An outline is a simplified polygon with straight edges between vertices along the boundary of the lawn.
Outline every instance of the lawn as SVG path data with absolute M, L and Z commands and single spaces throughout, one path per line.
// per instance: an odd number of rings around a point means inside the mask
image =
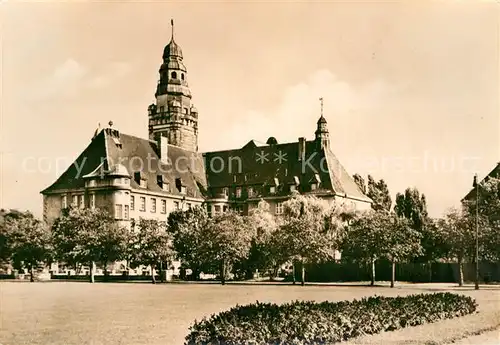
M 309 286 L 276 285 L 264 284 L 259 285 L 171 284 L 154 285 L 145 283 L 108 283 L 60 282 L 41 283 L 9 282 L 0 282 L 0 300 L 1 316 L 0 345 L 38 344 L 49 345 L 65 344 L 111 345 L 124 344 L 139 345 L 182 344 L 192 321 L 229 308 L 237 304 L 244 304 L 257 301 L 281 303 L 292 300 L 348 300 L 376 294 L 388 296 L 404 295 L 424 292 L 453 291 L 470 295 L 477 299 L 480 312 L 460 319 L 447 320 L 437 323 L 350 340 L 349 344 L 433 344 L 441 344 L 500 326 L 500 288 L 490 287 L 477 291 L 467 288 L 450 290 L 450 285 L 399 285 L 393 289 L 382 287 L 313 285 Z

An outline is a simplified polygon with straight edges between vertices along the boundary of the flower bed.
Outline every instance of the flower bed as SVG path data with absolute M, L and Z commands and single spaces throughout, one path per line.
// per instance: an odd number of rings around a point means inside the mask
M 308 301 L 297 301 L 281 305 L 266 303 L 257 303 L 244 306 L 237 306 L 229 310 L 194 323 L 190 328 L 190 333 L 186 338 L 185 344 L 237 345 L 244 344 L 329 344 L 349 339 L 357 336 L 395 330 L 400 328 L 418 325 L 461 316 L 475 312 L 477 307 L 475 300 L 466 296 L 450 293 L 435 293 L 433 294 L 419 294 L 393 298 L 377 296 L 351 301 L 317 303 Z

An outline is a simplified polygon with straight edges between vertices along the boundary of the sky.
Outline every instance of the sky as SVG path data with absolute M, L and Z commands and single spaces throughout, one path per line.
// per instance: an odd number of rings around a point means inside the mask
M 169 42 L 171 33 L 170 20 L 174 18 L 176 42 L 182 47 L 194 103 L 199 111 L 199 151 L 223 150 L 241 147 L 252 139 L 263 142 L 272 135 L 280 142 L 292 142 L 303 136 L 312 139 L 320 113 L 320 97 L 324 98 L 324 115 L 328 122 L 332 149 L 349 172 L 385 180 L 393 197 L 411 186 L 426 194 L 430 216 L 439 216 L 451 206 L 456 206 L 471 187 L 474 173 L 484 178 L 500 160 L 499 64 L 500 26 L 499 5 L 493 1 L 389 2 L 208 2 L 48 2 L 30 3 L 4 0 L 0 5 L 1 68 L 0 169 L 0 208 L 28 209 L 41 216 L 43 199 L 39 192 L 51 184 L 88 145 L 97 126 L 113 121 L 113 127 L 124 133 L 147 138 L 147 106 L 153 102 L 163 48 Z

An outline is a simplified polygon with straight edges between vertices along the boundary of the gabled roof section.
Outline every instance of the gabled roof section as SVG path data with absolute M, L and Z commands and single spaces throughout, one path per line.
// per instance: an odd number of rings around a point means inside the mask
M 500 161 L 491 171 L 491 172 L 482 179 L 480 183 L 487 181 L 490 178 L 500 178 Z M 476 189 L 472 188 L 461 201 L 470 200 L 475 198 L 475 190 Z M 471 186 L 472 184 L 472 178 L 471 180 Z
M 174 186 L 177 178 L 181 179 L 187 188 L 186 196 L 202 198 L 207 191 L 207 184 L 202 154 L 194 153 L 169 144 L 166 164 L 161 162 L 159 155 L 159 149 L 156 142 L 121 133 L 117 134 L 117 131 L 108 128 L 99 133 L 71 166 L 59 177 L 55 183 L 41 192 L 43 194 L 63 190 L 85 188 L 85 178 L 111 176 L 124 176 L 131 177 L 130 184 L 132 188 L 158 192 L 165 192 L 158 183 L 158 175 L 163 176 L 161 180 Z M 147 181 L 145 187 L 141 187 L 139 183 L 134 178 L 139 171 L 142 178 Z M 182 194 L 174 188 L 170 188 L 170 194 Z M 115 143 L 119 139 L 119 145 Z
M 257 146 L 253 140 L 240 149 L 224 151 L 208 152 L 204 154 L 208 186 L 215 190 L 225 187 L 241 185 L 252 186 L 274 186 L 278 180 L 280 186 L 293 184 L 305 186 L 305 188 L 312 183 L 319 183 L 319 187 L 313 193 L 329 193 L 358 199 L 367 202 L 372 201 L 361 192 L 352 178 L 346 171 L 332 152 L 319 149 L 315 141 L 305 141 L 305 159 L 301 160 L 299 156 L 299 142 L 270 145 Z M 289 188 L 282 193 L 290 193 Z
M 85 183 L 83 176 L 93 173 L 100 166 L 107 170 L 106 157 L 107 159 L 106 147 L 105 143 L 106 139 L 104 130 L 102 130 L 91 142 L 87 147 L 77 158 L 73 164 L 69 166 L 65 172 L 51 185 L 41 192 L 43 194 L 49 193 L 57 190 L 74 189 L 85 188 Z

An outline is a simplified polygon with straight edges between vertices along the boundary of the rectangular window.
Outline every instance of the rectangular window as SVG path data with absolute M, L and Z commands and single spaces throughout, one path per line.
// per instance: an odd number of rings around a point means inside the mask
M 311 185 L 311 190 L 313 191 L 317 189 L 317 185 L 318 184 L 314 183 L 312 184 Z
M 212 205 L 208 204 L 207 205 L 207 213 L 210 218 L 212 214 Z
M 67 208 L 67 197 L 68 196 L 64 195 L 62 197 L 62 207 L 63 209 Z
M 241 187 L 237 187 L 236 190 L 236 197 L 239 198 L 241 197 Z
M 96 198 L 95 194 L 91 194 L 90 197 L 90 208 L 94 209 L 95 207 L 95 196 Z
M 271 186 L 270 189 L 270 193 L 275 193 L 276 191 L 276 187 L 275 186 Z
M 125 205 L 124 208 L 124 219 L 127 220 L 129 219 L 129 205 Z
M 140 203 L 141 201 L 140 207 L 140 211 L 144 212 L 146 209 L 146 198 L 144 197 L 140 197 Z
M 151 213 L 156 213 L 156 200 L 155 198 L 151 198 Z
M 130 196 L 130 210 L 134 210 L 135 208 L 135 198 L 134 196 Z
M 72 198 L 72 206 L 73 206 L 77 207 L 78 205 L 78 195 L 73 195 Z
M 248 197 L 252 197 L 253 195 L 253 188 L 252 187 L 248 187 Z
M 225 187 L 223 189 L 223 194 L 226 196 L 228 196 L 228 189 L 229 188 Z
M 276 204 L 276 214 L 282 214 L 283 212 L 283 203 L 280 202 Z
M 85 199 L 84 195 L 81 195 L 80 198 L 79 204 L 80 208 L 85 208 Z
M 161 212 L 161 213 L 166 214 L 167 210 L 167 207 L 166 200 L 161 200 L 162 207 Z
M 115 219 L 122 219 L 122 205 L 120 204 L 116 204 L 115 207 Z
M 175 210 L 179 210 L 179 203 L 180 202 L 176 201 L 174 203 Z

